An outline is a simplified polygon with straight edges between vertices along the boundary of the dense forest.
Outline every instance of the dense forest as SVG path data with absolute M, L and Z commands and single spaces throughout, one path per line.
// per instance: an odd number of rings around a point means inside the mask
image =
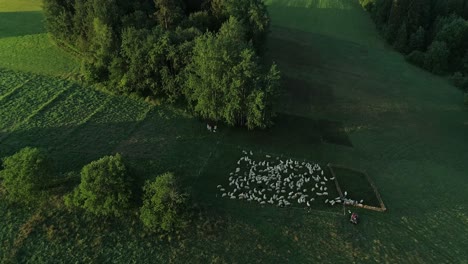
M 434 73 L 444 75 L 450 75 L 454 84 L 468 91 L 468 0 L 360 0 L 361 4 L 371 13 L 372 17 L 385 39 L 393 45 L 395 49 L 406 55 L 407 60 Z
M 265 5 L 261 0 L 71 0 L 44 0 L 44 6 L 46 27 L 56 43 L 67 50 L 76 54 L 82 62 L 81 70 L 82 78 L 91 83 L 100 85 L 113 92 L 136 95 L 154 100 L 172 103 L 185 103 L 189 109 L 202 118 L 217 122 L 221 121 L 233 126 L 246 126 L 250 129 L 269 127 L 274 111 L 274 103 L 278 93 L 280 74 L 275 64 L 266 62 L 264 58 L 266 36 L 269 31 L 270 19 Z

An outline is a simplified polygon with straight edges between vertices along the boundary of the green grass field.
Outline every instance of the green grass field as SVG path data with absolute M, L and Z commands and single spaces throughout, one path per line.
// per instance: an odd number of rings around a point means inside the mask
M 39 18 L 38 1 L 0 1 L 0 158 L 11 154 L 28 145 L 48 148 L 61 174 L 76 171 L 89 162 L 105 155 L 121 152 L 137 175 L 140 183 L 168 170 L 177 174 L 192 195 L 192 202 L 200 208 L 200 216 L 196 213 L 186 234 L 169 240 L 144 232 L 136 216 L 119 219 L 95 220 L 91 217 L 64 209 L 59 196 L 77 184 L 79 178 L 62 176 L 66 183 L 54 189 L 54 199 L 44 207 L 31 209 L 11 206 L 0 200 L 0 262 L 18 262 L 47 263 L 51 262 L 182 263 L 449 263 L 466 263 L 468 259 L 467 181 L 468 163 L 468 110 L 463 105 L 461 92 L 442 79 L 407 64 L 402 56 L 386 47 L 365 11 L 355 1 L 347 0 L 267 0 L 273 24 L 268 54 L 282 70 L 284 93 L 280 113 L 272 130 L 251 132 L 221 127 L 218 133 L 208 133 L 204 124 L 180 109 L 164 106 L 155 106 L 125 97 L 108 95 L 64 78 L 79 69 L 75 60 L 49 42 Z M 340 206 L 332 207 L 317 203 L 311 210 L 265 206 L 217 197 L 216 185 L 225 183 L 244 149 L 263 154 L 326 164 L 330 162 L 367 171 L 377 186 L 388 210 L 385 214 L 359 209 L 362 221 L 358 226 L 350 225 Z

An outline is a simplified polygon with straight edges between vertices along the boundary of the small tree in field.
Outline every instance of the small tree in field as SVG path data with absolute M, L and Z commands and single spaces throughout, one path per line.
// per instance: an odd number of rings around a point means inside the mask
M 53 170 L 51 161 L 45 152 L 36 148 L 26 147 L 15 154 L 2 160 L 4 169 L 0 172 L 0 178 L 3 178 L 3 184 L 6 191 L 6 196 L 9 201 L 16 202 L 30 203 L 37 199 L 38 195 L 43 192 L 49 181 L 52 177 Z
M 183 216 L 183 212 L 186 203 L 187 195 L 180 192 L 177 187 L 176 181 L 172 173 L 167 173 L 157 177 L 153 182 L 147 181 L 143 189 L 144 190 L 143 205 L 140 210 L 140 218 L 144 225 L 151 230 L 155 231 L 159 229 L 166 231 L 171 231 L 182 228 L 186 226 L 186 222 Z
M 64 199 L 67 206 L 73 206 L 80 207 L 96 215 L 103 216 L 121 216 L 124 211 L 129 207 L 131 196 L 130 184 L 131 180 L 129 177 L 121 155 L 117 154 L 114 156 L 106 156 L 83 167 L 81 174 L 81 183 L 73 192 Z

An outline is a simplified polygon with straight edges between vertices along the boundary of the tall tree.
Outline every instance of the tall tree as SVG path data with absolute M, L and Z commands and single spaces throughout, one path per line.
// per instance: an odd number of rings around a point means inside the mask
M 183 18 L 184 14 L 184 8 L 182 0 L 154 0 L 155 5 L 156 7 L 156 11 L 155 15 L 158 20 L 160 25 L 161 25 L 166 29 L 172 28 L 173 26 Z
M 273 99 L 278 87 L 278 81 L 276 67 L 272 66 L 272 71 L 265 72 L 251 46 L 243 41 L 245 31 L 241 23 L 232 16 L 222 27 L 217 35 L 209 33 L 202 36 L 196 40 L 195 44 L 193 61 L 188 68 L 188 79 L 186 85 L 186 96 L 197 114 L 204 118 L 216 121 L 224 121 L 230 125 L 246 125 L 249 129 L 266 127 L 270 122 L 272 108 L 267 101 Z
M 80 207 L 93 214 L 101 216 L 122 216 L 123 212 L 129 207 L 132 193 L 131 190 L 131 179 L 122 158 L 119 153 L 114 156 L 106 156 L 83 167 L 81 174 L 81 183 L 71 194 L 67 195 L 65 201 L 68 206 L 73 207 Z

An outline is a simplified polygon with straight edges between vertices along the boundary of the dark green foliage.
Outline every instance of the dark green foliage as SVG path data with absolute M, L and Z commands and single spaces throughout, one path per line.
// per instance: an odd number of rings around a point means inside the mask
M 0 173 L 0 178 L 3 179 L 3 185 L 7 193 L 6 198 L 11 202 L 30 203 L 37 199 L 40 194 L 42 193 L 49 182 L 49 180 L 53 178 L 53 172 L 51 160 L 50 160 L 45 152 L 39 149 L 35 148 L 26 147 L 15 154 L 4 159 L 3 164 L 4 169 Z
M 421 65 L 435 73 L 442 74 L 448 72 L 452 73 L 465 71 L 465 63 L 463 59 L 468 50 L 468 1 L 464 0 L 435 0 L 431 1 L 419 0 L 375 0 L 367 1 L 359 0 L 363 6 L 373 6 L 369 9 L 372 14 L 372 16 L 378 27 L 389 42 L 393 43 L 397 50 L 404 53 L 410 53 L 408 60 L 418 65 Z M 421 53 L 411 53 L 416 50 L 421 51 L 427 51 L 427 55 L 425 59 L 425 63 L 420 63 L 421 57 Z
M 462 64 L 463 62 L 462 71 L 468 75 L 468 48 L 463 59 Z
M 163 230 L 164 231 L 176 231 L 182 229 L 187 225 L 187 221 L 184 216 L 186 208 L 187 195 L 180 192 L 177 185 L 175 177 L 172 173 L 166 173 L 159 176 L 153 181 L 147 181 L 144 186 L 143 205 L 140 210 L 140 219 L 147 228 L 153 231 Z
M 455 72 L 450 78 L 450 79 L 454 86 L 461 88 L 465 90 L 468 90 L 468 76 L 465 76 L 461 73 L 459 72 Z
M 179 22 L 183 19 L 184 14 L 183 3 L 181 0 L 154 0 L 156 9 L 156 13 L 155 14 L 159 24 L 166 29 L 172 28 Z
M 222 27 L 217 35 L 209 33 L 204 35 L 196 40 L 193 57 L 193 61 L 188 68 L 188 78 L 186 84 L 186 96 L 193 107 L 194 111 L 203 118 L 215 121 L 224 121 L 230 125 L 246 125 L 249 129 L 258 128 L 263 128 L 269 125 L 272 113 L 271 101 L 273 102 L 279 86 L 279 74 L 274 64 L 268 72 L 264 69 L 250 44 L 244 41 L 244 35 L 247 34 L 239 21 L 232 16 Z
M 372 11 L 372 10 L 374 6 L 374 0 L 359 0 L 360 4 L 368 11 Z
M 134 1 L 114 0 L 78 0 L 72 1 L 46 0 L 44 4 L 47 28 L 55 39 L 70 50 L 77 51 L 82 61 L 81 71 L 85 80 L 106 87 L 109 91 L 154 98 L 172 103 L 187 101 L 191 103 L 195 101 L 202 102 L 193 96 L 193 92 L 183 93 L 184 86 L 189 82 L 187 72 L 192 73 L 196 71 L 200 78 L 214 81 L 209 70 L 195 69 L 201 61 L 227 64 L 217 72 L 217 78 L 225 79 L 217 85 L 232 85 L 235 80 L 238 87 L 246 85 L 246 89 L 255 89 L 254 93 L 245 93 L 236 106 L 232 106 L 227 98 L 227 94 L 210 98 L 203 108 L 210 104 L 211 114 L 200 114 L 207 118 L 226 121 L 230 125 L 246 125 L 250 128 L 268 126 L 272 114 L 273 94 L 278 85 L 279 72 L 274 68 L 270 72 L 276 76 L 269 76 L 268 65 L 260 56 L 265 52 L 265 44 L 270 25 L 270 19 L 265 5 L 262 0 L 224 0 L 202 1 L 175 0 L 138 0 Z M 200 52 L 200 46 L 195 52 L 195 39 L 204 34 L 203 40 L 225 34 L 216 51 L 219 56 L 223 52 L 232 53 L 232 58 L 223 58 L 229 61 L 218 60 L 222 57 L 205 59 L 207 53 Z M 231 18 L 236 20 L 236 26 L 241 34 L 233 33 L 229 35 L 220 32 L 222 25 Z M 240 45 L 226 45 L 233 36 L 239 38 L 231 41 Z M 229 68 L 237 65 L 240 69 L 236 72 L 231 72 Z M 224 72 L 233 76 L 223 76 Z M 223 108 L 221 113 L 213 113 Z M 227 86 L 222 90 L 231 89 Z
M 448 64 L 449 50 L 447 44 L 444 42 L 438 41 L 434 41 L 431 45 L 428 50 L 426 55 L 424 67 L 429 70 L 435 73 L 441 74 L 447 71 Z
M 420 26 L 417 31 L 412 34 L 411 34 L 409 42 L 409 49 L 414 51 L 415 50 L 423 50 L 425 46 L 425 37 L 426 33 L 423 27 Z
M 408 45 L 408 36 L 406 23 L 403 23 L 398 31 L 395 43 L 394 42 L 394 47 L 399 51 L 403 53 L 406 53 Z
M 241 22 L 246 29 L 246 39 L 252 42 L 257 51 L 262 52 L 264 48 L 266 37 L 269 32 L 270 21 L 266 7 L 262 0 L 215 0 L 217 1 L 212 1 L 213 11 L 217 17 L 223 18 L 225 20 L 232 16 L 236 18 L 240 22 Z
M 93 214 L 100 216 L 122 216 L 123 212 L 130 206 L 131 193 L 131 179 L 128 174 L 126 167 L 120 154 L 113 156 L 106 156 L 83 167 L 81 174 L 81 183 L 72 193 L 66 196 L 65 201 L 66 205 L 70 207 L 80 207 Z
M 406 57 L 407 61 L 408 61 L 413 64 L 422 67 L 424 67 L 424 65 L 426 61 L 426 55 L 425 53 L 418 50 L 416 50 L 407 55 Z

